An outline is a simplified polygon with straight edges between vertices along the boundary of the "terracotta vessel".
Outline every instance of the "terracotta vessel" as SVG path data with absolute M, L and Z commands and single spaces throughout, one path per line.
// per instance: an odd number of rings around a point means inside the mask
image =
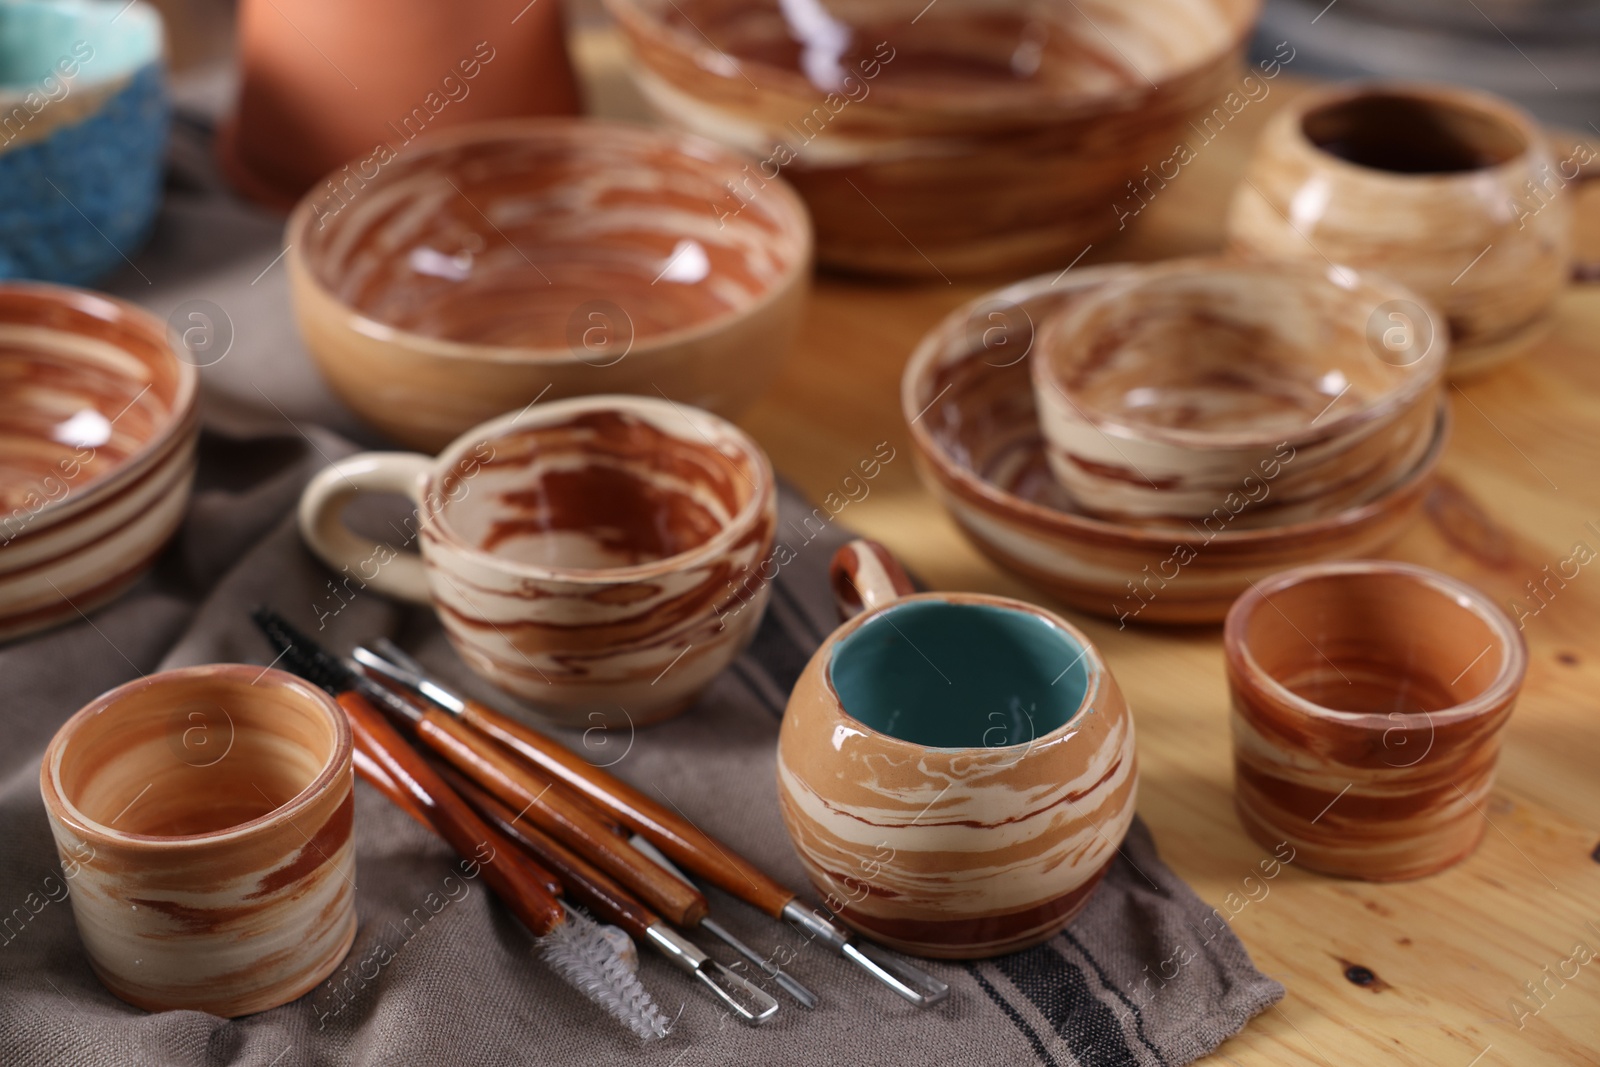
M 1255 154 L 1231 205 L 1227 222 L 1230 248 L 1247 254 L 1319 264 L 1329 261 L 1384 272 L 1438 305 L 1449 323 L 1453 374 L 1485 369 L 1524 352 L 1548 333 L 1554 303 L 1573 270 L 1572 207 L 1576 184 L 1600 172 L 1593 147 L 1550 140 L 1525 113 L 1500 98 L 1450 86 L 1374 83 L 1307 93 L 1277 113 L 1263 132 Z M 1392 328 L 1402 333 L 1419 327 L 1398 307 Z
M 777 768 L 781 812 L 795 849 L 830 910 L 861 933 L 912 954 L 976 959 L 1016 951 L 1054 936 L 1082 908 L 1112 861 L 1135 812 L 1137 763 L 1131 712 L 1104 662 L 1085 636 L 1057 615 L 1018 600 L 972 594 L 916 594 L 882 546 L 857 540 L 841 549 L 833 561 L 834 587 L 844 613 L 856 612 L 815 653 L 792 692 L 781 728 Z
M 764 392 L 793 341 L 809 283 L 810 231 L 804 207 L 789 187 L 777 182 L 735 219 L 719 220 L 712 206 L 744 161 L 698 138 L 613 123 L 532 120 L 482 125 L 433 137 L 340 199 L 315 190 L 295 209 L 287 234 L 291 297 L 300 331 L 332 389 L 364 420 L 403 444 L 433 452 L 478 423 L 541 398 L 617 392 L 661 396 L 729 415 Z
M 535 405 L 476 427 L 434 458 L 418 454 L 365 453 L 340 461 L 311 480 L 300 501 L 300 526 L 307 543 L 341 578 L 350 594 L 365 588 L 436 607 L 448 636 L 469 667 L 559 725 L 644 725 L 682 712 L 753 636 L 765 608 L 776 521 L 775 482 L 769 462 L 756 444 L 735 426 L 711 414 L 660 399 L 603 395 Z M 419 510 L 408 540 L 420 543 L 420 554 L 358 538 L 340 522 L 343 506 L 361 491 L 408 494 Z
M 217 158 L 230 182 L 245 195 L 286 211 L 313 186 L 331 192 L 350 177 L 348 171 L 376 169 L 412 151 L 412 142 L 422 133 L 478 121 L 519 116 L 574 115 L 580 111 L 579 95 L 565 44 L 561 3 L 518 0 L 477 0 L 470 4 L 441 4 L 431 0 L 325 3 L 314 0 L 241 0 L 238 16 L 240 87 L 235 113 L 219 128 Z
M 213 665 L 160 672 L 109 691 L 72 716 L 50 741 L 41 768 L 41 791 L 66 876 L 78 931 L 95 972 L 113 994 L 148 1011 L 191 1010 L 232 1017 L 257 1012 L 291 1001 L 313 988 L 340 964 L 355 933 L 352 744 L 344 713 L 325 693 L 290 675 L 256 666 Z
M 1221 497 L 1208 515 L 1178 524 L 1113 522 L 1084 514 L 1067 497 L 1049 470 L 1028 365 L 1037 325 L 1101 285 L 1129 276 L 1135 266 L 1114 265 L 1039 276 L 981 297 L 951 313 L 921 341 L 902 376 L 901 399 L 922 477 L 974 545 L 998 564 L 1073 607 L 1123 622 L 1218 622 L 1248 585 L 1282 569 L 1313 561 L 1371 555 L 1396 538 L 1417 516 L 1448 436 L 1448 406 L 1439 406 L 1430 449 L 1404 477 L 1374 500 L 1314 520 L 1250 529 L 1236 522 L 1247 509 L 1249 486 Z M 1271 497 L 1271 480 L 1256 489 Z
M 1289 842 L 1299 864 L 1324 873 L 1380 881 L 1409 879 L 1440 871 L 1469 855 L 1483 834 L 1500 741 L 1526 671 L 1527 652 L 1520 632 L 1487 596 L 1464 583 L 1426 568 L 1402 563 L 1354 561 L 1305 567 L 1274 576 L 1243 595 L 1228 613 L 1224 641 L 1233 712 L 1236 808 L 1248 834 L 1266 848 Z
M 1442 324 L 1408 291 L 1383 278 L 1319 264 L 1260 264 L 1200 258 L 1163 262 L 1098 288 L 1043 324 L 1030 364 L 1050 468 L 1074 504 L 1099 517 L 1134 522 L 1204 518 L 1231 493 L 1248 497 L 1236 527 L 1276 526 L 1321 517 L 1367 502 L 1408 474 L 1431 446 L 1448 347 Z M 1436 339 L 1424 348 L 1392 352 L 1381 344 L 1382 309 L 1400 301 L 1421 309 Z
M 198 429 L 197 370 L 172 343 L 162 322 L 128 303 L 92 292 L 37 284 L 0 284 L 0 513 L 0 641 L 72 620 L 118 597 L 146 571 L 181 523 L 193 480 Z
M 746 211 L 780 174 L 801 190 L 816 220 L 820 261 L 843 270 L 929 278 L 1065 262 L 1124 223 L 1116 207 L 1163 162 L 1173 165 L 1175 143 L 1210 140 L 1231 117 L 1223 102 L 1242 100 L 1240 57 L 1258 11 L 1257 0 L 1160 0 L 1134 5 L 1105 0 L 1043 5 L 1013 0 L 870 0 L 801 4 L 767 0 L 606 0 L 638 59 L 634 78 L 654 108 L 675 124 L 739 149 L 754 161 L 718 199 L 725 213 Z

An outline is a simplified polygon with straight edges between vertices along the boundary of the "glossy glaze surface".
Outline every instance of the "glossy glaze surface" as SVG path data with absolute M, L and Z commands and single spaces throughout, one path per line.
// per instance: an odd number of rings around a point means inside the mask
M 289 223 L 291 288 L 298 324 L 329 383 L 362 417 L 398 441 L 433 451 L 491 416 L 546 398 L 601 392 L 664 393 L 678 401 L 725 412 L 736 411 L 762 391 L 792 340 L 809 277 L 810 231 L 804 208 L 788 187 L 778 184 L 735 218 L 720 218 L 713 207 L 744 162 L 700 139 L 619 124 L 549 120 L 490 124 L 427 138 L 339 201 L 308 194 Z
M 1228 213 L 1229 247 L 1246 254 L 1318 264 L 1328 261 L 1381 271 L 1438 304 L 1448 323 L 1453 347 L 1452 372 L 1471 372 L 1514 357 L 1549 332 L 1551 309 L 1571 270 L 1573 183 L 1596 173 L 1593 151 L 1548 138 L 1529 116 L 1499 98 L 1449 86 L 1375 83 L 1309 92 L 1281 110 L 1266 127 Z
M 89 960 L 105 986 L 124 1000 L 149 1010 L 189 1009 L 227 1016 L 250 1014 L 294 1000 L 330 974 L 344 956 L 355 932 L 351 739 L 342 711 L 321 691 L 290 675 L 254 666 L 212 665 L 157 673 L 107 692 L 68 721 L 48 746 L 41 768 L 41 789 L 64 869 L 71 872 L 73 914 Z
M 1170 0 L 1131 7 L 1105 0 L 1066 5 L 944 0 L 933 6 L 889 0 L 846 4 L 733 3 L 729 0 L 607 0 L 640 63 L 634 77 L 652 106 L 672 122 L 741 150 L 758 161 L 723 200 L 729 212 L 760 201 L 766 183 L 781 173 L 801 190 L 816 219 L 820 260 L 846 270 L 929 277 L 1035 265 L 1073 255 L 1118 224 L 1113 205 L 1142 166 L 1169 157 L 1188 120 L 1235 88 L 1240 51 L 1259 6 L 1252 0 Z
M 1042 324 L 1030 366 L 1051 468 L 1070 498 L 1087 512 L 1118 521 L 1203 519 L 1230 493 L 1260 494 L 1235 520 L 1236 527 L 1273 526 L 1325 516 L 1372 499 L 1413 469 L 1431 443 L 1448 347 L 1442 322 L 1410 292 L 1380 277 L 1319 264 L 1255 264 L 1214 257 L 1158 263 L 1100 288 Z M 1420 308 L 1439 340 L 1422 350 L 1391 352 L 1380 342 L 1384 308 L 1401 303 Z
M 1117 524 L 1085 515 L 1071 504 L 1049 471 L 1027 364 L 1036 325 L 1097 286 L 1124 276 L 1133 268 L 1115 265 L 1073 270 L 1055 284 L 1056 274 L 1042 275 L 986 295 L 953 312 L 921 341 L 902 375 L 901 404 L 924 480 L 972 542 L 995 562 L 1074 607 L 1125 622 L 1218 622 L 1249 583 L 1286 568 L 1318 560 L 1369 555 L 1384 546 L 1415 520 L 1448 435 L 1448 408 L 1439 407 L 1431 448 L 1406 477 L 1376 500 L 1320 520 L 1249 530 L 1234 523 L 1249 501 L 1243 492 L 1223 496 L 1209 515 L 1178 526 Z
M 114 598 L 142 574 L 180 523 L 193 476 L 198 421 L 196 368 L 181 359 L 160 321 L 126 303 L 86 291 L 33 284 L 0 285 L 0 389 L 7 400 L 0 408 L 0 640 L 47 627 Z
M 302 499 L 300 524 L 309 544 L 332 568 L 351 567 L 382 592 L 433 603 L 453 644 L 472 669 L 553 720 L 572 725 L 642 725 L 680 712 L 742 648 L 759 623 L 770 589 L 760 573 L 772 550 L 776 520 L 775 486 L 770 466 L 758 446 L 732 424 L 697 409 L 649 398 L 606 396 L 542 403 L 486 424 L 459 439 L 437 458 L 377 453 L 352 457 L 317 476 Z M 422 557 L 362 542 L 342 528 L 338 513 L 355 491 L 407 491 L 419 505 L 416 526 Z
M 1265 848 L 1286 840 L 1295 848 L 1298 862 L 1325 873 L 1375 880 L 1408 879 L 1439 871 L 1470 854 L 1487 826 L 1482 813 L 1492 787 L 1501 730 L 1511 713 L 1526 669 L 1527 649 L 1512 622 L 1484 594 L 1446 575 L 1412 564 L 1354 561 L 1303 568 L 1275 576 L 1243 595 L 1230 611 L 1225 629 L 1227 672 L 1232 695 L 1236 809 L 1246 829 Z

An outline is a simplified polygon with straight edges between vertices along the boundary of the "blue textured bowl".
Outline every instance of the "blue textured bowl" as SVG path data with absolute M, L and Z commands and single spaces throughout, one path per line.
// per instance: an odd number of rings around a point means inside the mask
M 152 6 L 90 0 L 0 0 L 0 279 L 37 279 L 69 284 L 90 283 L 130 258 L 148 235 L 159 206 L 170 105 L 165 91 L 161 18 Z

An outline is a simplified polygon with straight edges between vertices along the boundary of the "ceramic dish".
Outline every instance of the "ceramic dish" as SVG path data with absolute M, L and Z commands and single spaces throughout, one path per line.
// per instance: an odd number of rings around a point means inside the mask
M 337 967 L 355 936 L 352 740 L 344 712 L 323 691 L 286 673 L 256 666 L 221 664 L 159 672 L 109 691 L 72 716 L 51 739 L 40 769 L 41 793 L 71 893 L 78 933 L 97 976 L 116 996 L 150 1011 L 183 1009 L 232 1017 L 285 1004 L 315 987 Z
M 718 201 L 734 216 L 760 203 L 780 173 L 801 190 L 816 220 L 819 259 L 831 266 L 854 271 L 930 277 L 1065 262 L 1144 205 L 1130 178 L 1156 185 L 1151 167 L 1174 167 L 1175 144 L 1204 144 L 1232 120 L 1223 100 L 1240 101 L 1260 80 L 1241 85 L 1239 59 L 1260 5 L 1254 0 L 1159 0 L 1133 5 L 1107 0 L 1042 5 L 1015 0 L 877 0 L 800 4 L 766 0 L 606 0 L 638 59 L 633 74 L 651 106 L 675 124 L 734 147 L 757 161 Z
M 1288 841 L 1300 865 L 1329 874 L 1373 880 L 1407 879 L 1434 873 L 1466 857 L 1482 837 L 1503 727 L 1509 719 L 1526 670 L 1527 650 L 1517 627 L 1486 595 L 1458 580 L 1423 567 L 1393 562 L 1353 561 L 1304 567 L 1265 579 L 1241 597 L 1228 614 L 1224 642 L 1232 705 L 1236 809 L 1252 839 L 1269 849 Z
M 620 124 L 550 119 L 488 123 L 429 137 L 330 205 L 313 190 L 291 216 L 287 235 L 291 296 L 299 329 L 330 386 L 358 415 L 396 441 L 432 452 L 480 422 L 535 401 L 589 393 L 632 393 L 660 396 L 721 413 L 734 413 L 763 392 L 794 339 L 809 280 L 811 237 L 805 209 L 791 189 L 777 182 L 735 219 L 719 219 L 713 204 L 740 175 L 744 161 L 699 138 Z
M 0 284 L 0 480 L 0 639 L 7 639 L 77 617 L 117 597 L 147 569 L 182 520 L 193 478 L 198 430 L 197 368 L 181 359 L 160 322 L 132 305 L 94 293 L 44 285 Z
M 1440 405 L 1431 448 L 1405 477 L 1374 501 L 1321 519 L 1279 527 L 1241 529 L 1232 524 L 1246 497 L 1225 498 L 1209 516 L 1178 526 L 1130 526 L 1093 518 L 1074 510 L 1049 472 L 1026 360 L 1036 324 L 1086 293 L 1137 268 L 1113 265 L 1038 277 L 998 290 L 953 312 L 920 343 L 902 377 L 901 403 L 924 479 L 974 545 L 1000 565 L 1078 609 L 1131 622 L 1217 622 L 1251 581 L 1309 561 L 1371 555 L 1400 535 L 1416 518 L 1448 436 L 1448 407 Z
M 86 284 L 120 266 L 146 239 L 160 203 L 170 106 L 164 84 L 163 23 L 157 8 L 145 3 L 109 4 L 80 0 L 6 0 L 0 10 L 0 190 L 0 277 Z
M 1088 513 L 1118 521 L 1170 521 L 1206 518 L 1230 493 L 1251 498 L 1232 526 L 1279 526 L 1329 515 L 1374 498 L 1414 468 L 1431 444 L 1448 348 L 1443 325 L 1413 293 L 1381 277 L 1323 264 L 1250 262 L 1197 257 L 1153 264 L 1090 292 L 1042 325 L 1029 363 L 1050 467 L 1071 501 Z M 1433 342 L 1422 350 L 1392 352 L 1381 344 L 1385 308 L 1402 304 L 1419 309 Z

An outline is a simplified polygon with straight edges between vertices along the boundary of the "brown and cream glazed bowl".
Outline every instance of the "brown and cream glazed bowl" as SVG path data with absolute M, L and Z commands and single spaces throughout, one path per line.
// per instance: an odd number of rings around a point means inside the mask
M 1150 167 L 1174 159 L 1174 144 L 1212 138 L 1232 116 L 1224 104 L 1240 101 L 1240 59 L 1259 8 L 1258 0 L 1087 0 L 1062 4 L 1004 0 L 834 0 L 802 4 L 772 0 L 606 0 L 635 53 L 634 78 L 653 107 L 672 123 L 735 148 L 753 161 L 716 202 L 730 220 L 759 208 L 780 176 L 794 183 L 812 210 L 821 262 L 848 271 L 929 278 L 1062 263 L 1124 224 L 1116 205 L 1145 202 L 1134 196 L 1133 181 L 1152 182 Z
M 916 593 L 881 546 L 858 540 L 842 548 L 832 564 L 835 591 L 844 612 L 859 611 L 828 637 L 809 662 L 791 693 L 780 732 L 777 769 L 780 810 L 795 850 L 830 910 L 856 930 L 906 952 L 930 957 L 981 958 L 1016 951 L 1054 936 L 1079 912 L 1109 867 L 1133 817 L 1138 782 L 1132 714 L 1100 654 L 1080 631 L 1049 611 L 1009 598 L 960 593 Z
M 1069 498 L 1086 512 L 1122 522 L 1204 519 L 1229 493 L 1257 494 L 1234 520 L 1234 527 L 1278 526 L 1329 515 L 1373 499 L 1411 471 L 1432 444 L 1448 347 L 1442 322 L 1413 293 L 1383 277 L 1325 264 L 1248 262 L 1198 257 L 1149 265 L 1086 294 L 1042 325 L 1030 364 L 1049 466 Z M 1382 342 L 1385 307 L 1414 306 L 1433 326 L 1427 347 L 1389 349 Z
M 232 1017 L 262 1011 L 302 996 L 339 966 L 355 934 L 352 743 L 344 713 L 323 691 L 283 672 L 246 665 L 212 665 L 160 672 L 108 691 L 67 720 L 48 745 L 39 774 L 44 802 L 71 893 L 73 915 L 88 958 L 104 986 L 123 1000 L 151 1011 L 185 1009 Z
M 1236 809 L 1249 836 L 1267 848 L 1291 844 L 1300 863 L 1322 873 L 1379 881 L 1415 878 L 1442 870 L 1473 851 L 1487 826 L 1483 812 L 1492 788 L 1502 729 L 1510 717 L 1526 669 L 1527 653 L 1520 631 L 1487 596 L 1463 582 L 1424 567 L 1397 562 L 1351 561 L 1300 568 L 1263 581 L 1241 597 L 1228 614 L 1223 642 L 1232 703 Z
M 343 196 L 316 189 L 297 206 L 286 231 L 291 297 L 298 328 L 329 385 L 365 421 L 406 446 L 435 451 L 475 425 L 536 400 L 600 393 L 660 394 L 719 413 L 735 414 L 765 390 L 794 340 L 809 283 L 812 233 L 804 206 L 787 184 L 774 182 L 738 217 L 721 217 L 715 205 L 743 175 L 745 160 L 697 136 L 593 120 L 532 119 L 485 123 L 427 136 L 380 166 L 347 168 L 330 177 Z
M 300 501 L 300 527 L 307 544 L 329 566 L 364 587 L 434 607 L 450 640 L 471 669 L 559 725 L 645 725 L 683 711 L 754 636 L 771 590 L 762 563 L 770 561 L 776 529 L 776 489 L 770 464 L 758 445 L 734 425 L 707 412 L 652 397 L 599 396 L 537 404 L 476 427 L 435 457 L 403 453 L 363 453 L 338 462 L 311 480 Z M 340 518 L 346 503 L 362 492 L 403 493 L 417 505 L 416 521 L 398 547 L 366 540 L 349 530 Z
M 182 358 L 161 321 L 126 302 L 88 291 L 31 283 L 0 284 L 0 497 L 0 641 L 70 620 L 121 595 L 152 563 L 182 521 L 193 479 L 198 425 L 198 369 Z
M 1237 521 L 1251 503 L 1269 500 L 1284 463 L 1268 464 L 1250 481 L 1219 497 L 1209 514 L 1181 523 L 1119 523 L 1087 515 L 1068 498 L 1049 470 L 1029 368 L 1036 326 L 1095 289 L 1141 268 L 1111 265 L 1038 276 L 987 294 L 952 312 L 919 343 L 903 372 L 901 399 L 922 477 L 964 533 L 982 553 L 1031 584 L 1079 610 L 1131 622 L 1190 623 L 1222 621 L 1234 599 L 1254 582 L 1287 568 L 1321 560 L 1370 556 L 1395 539 L 1417 518 L 1448 436 L 1449 408 L 1442 402 L 1436 410 L 1429 450 L 1397 482 L 1371 501 L 1313 520 L 1250 529 Z

